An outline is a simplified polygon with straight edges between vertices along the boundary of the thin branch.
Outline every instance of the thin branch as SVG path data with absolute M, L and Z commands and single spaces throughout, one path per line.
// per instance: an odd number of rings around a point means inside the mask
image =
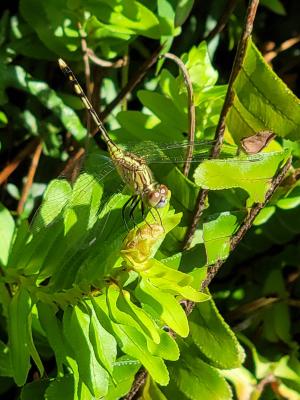
M 219 156 L 220 151 L 223 140 L 225 128 L 225 120 L 228 113 L 233 103 L 234 97 L 234 91 L 233 86 L 238 74 L 242 67 L 249 39 L 253 29 L 253 25 L 259 1 L 260 0 L 250 0 L 246 15 L 246 19 L 244 24 L 244 28 L 238 46 L 233 65 L 228 84 L 228 86 L 224 102 L 218 123 L 216 130 L 215 137 L 216 143 L 213 149 L 212 153 L 212 157 L 215 158 Z
M 203 40 L 210 41 L 218 34 L 222 32 L 226 25 L 238 2 L 237 0 L 228 0 L 228 1 L 221 15 L 219 20 L 216 25 L 211 31 Z
M 281 299 L 278 297 L 261 297 L 259 298 L 254 300 L 240 306 L 239 306 L 228 313 L 227 316 L 228 320 L 232 321 L 240 318 L 245 315 L 252 314 L 271 305 L 275 303 L 278 303 Z
M 31 154 L 38 145 L 39 143 L 39 139 L 35 138 L 24 147 L 17 155 L 0 173 L 0 185 L 4 183 L 8 178 L 15 170 L 24 159 Z
M 294 37 L 287 40 L 283 42 L 276 48 L 266 52 L 264 55 L 264 57 L 265 61 L 269 63 L 280 53 L 290 48 L 296 44 L 300 42 L 300 35 L 298 35 Z
M 91 101 L 92 94 L 91 87 L 91 72 L 89 62 L 88 50 L 87 43 L 85 38 L 85 34 L 82 29 L 82 27 L 80 23 L 78 23 L 78 26 L 81 39 L 81 45 L 83 56 L 84 70 L 85 74 L 86 88 L 86 92 L 88 100 Z M 88 136 L 90 131 L 91 125 L 91 119 L 90 115 L 88 111 L 86 111 L 87 119 L 87 138 Z
M 124 62 L 126 59 L 126 62 L 123 69 L 121 71 L 121 75 L 122 87 L 126 86 L 127 82 L 128 84 L 129 70 L 129 56 L 128 47 L 126 53 L 124 56 Z M 122 111 L 126 111 L 127 109 L 127 97 L 125 96 L 121 103 L 121 109 Z
M 142 65 L 138 70 L 134 76 L 130 79 L 128 83 L 120 92 L 117 96 L 105 109 L 101 114 L 101 119 L 104 120 L 111 112 L 122 100 L 126 96 L 138 85 L 145 76 L 150 68 L 155 64 L 163 47 L 161 44 Z M 97 132 L 93 132 L 94 135 Z
M 223 140 L 225 129 L 225 123 L 226 117 L 233 103 L 234 97 L 234 93 L 233 84 L 242 66 L 246 51 L 248 42 L 253 28 L 253 24 L 259 0 L 250 0 L 246 15 L 243 31 L 237 49 L 232 69 L 224 102 L 214 137 L 215 143 L 211 153 L 211 158 L 216 158 L 219 156 Z M 208 190 L 200 190 L 197 200 L 192 222 L 188 230 L 185 238 L 183 247 L 185 250 L 189 248 L 200 218 L 203 212 L 206 198 L 207 198 Z
M 106 68 L 120 68 L 125 66 L 126 64 L 127 66 L 127 60 L 125 57 L 115 61 L 108 61 L 100 58 L 96 56 L 93 50 L 89 48 L 87 48 L 86 51 L 88 58 L 95 64 L 101 67 Z
M 173 60 L 178 66 L 182 72 L 187 90 L 188 100 L 188 135 L 189 145 L 187 149 L 187 152 L 183 171 L 185 176 L 188 176 L 190 168 L 190 162 L 192 159 L 194 146 L 195 136 L 195 110 L 193 94 L 193 89 L 191 80 L 187 69 L 185 65 L 180 58 L 175 55 L 171 53 L 165 53 L 164 56 L 165 58 Z
M 24 205 L 28 197 L 31 188 L 33 183 L 34 178 L 39 162 L 42 151 L 43 146 L 42 143 L 39 143 L 34 152 L 30 167 L 28 173 L 27 178 L 22 191 L 21 197 L 18 204 L 17 210 L 17 214 L 20 215 L 22 214 L 24 207 Z
M 257 204 L 250 212 L 237 232 L 232 238 L 230 242 L 230 253 L 235 249 L 242 239 L 252 226 L 255 218 L 258 214 L 265 206 L 272 196 L 275 191 L 283 181 L 290 167 L 292 162 L 292 158 L 289 158 L 283 167 L 275 178 L 274 178 L 270 187 L 266 194 L 264 202 Z M 207 288 L 222 266 L 226 260 L 219 260 L 213 265 L 209 267 L 206 279 L 202 282 L 201 289 L 203 292 Z M 188 302 L 187 310 L 187 314 L 190 314 L 194 307 L 195 303 L 191 302 Z
M 263 378 L 256 386 L 256 390 L 261 394 L 263 391 L 266 385 L 273 384 L 271 383 L 277 382 L 277 380 L 275 376 L 271 373 L 270 374 Z
M 142 368 L 137 375 L 130 391 L 123 399 L 124 400 L 132 400 L 142 385 L 144 384 L 147 377 L 147 371 Z

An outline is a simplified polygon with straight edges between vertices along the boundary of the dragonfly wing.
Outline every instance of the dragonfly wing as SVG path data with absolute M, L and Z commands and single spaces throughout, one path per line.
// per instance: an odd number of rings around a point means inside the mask
M 106 180 L 115 169 L 114 165 L 110 159 L 102 156 L 98 158 L 98 165 L 95 165 L 93 169 L 89 166 L 85 165 L 80 171 L 76 179 L 72 179 L 73 183 L 64 175 L 62 175 L 50 183 L 44 195 L 42 203 L 36 212 L 31 225 L 31 231 L 38 231 L 59 220 L 64 216 L 66 210 L 76 206 L 82 205 L 89 201 L 97 202 L 97 196 L 98 196 L 99 205 L 100 203 L 103 191 L 103 181 Z
M 188 158 L 189 150 L 192 150 L 192 158 L 188 161 L 198 163 L 206 159 L 209 159 L 212 150 L 215 143 L 214 141 L 201 141 L 190 143 L 186 141 L 169 143 L 156 143 L 149 141 L 147 141 L 140 144 L 131 144 L 126 146 L 125 149 L 132 152 L 145 159 L 148 164 L 173 163 L 184 163 L 187 158 Z M 220 159 L 237 158 L 237 162 L 246 162 L 260 160 L 262 157 L 260 153 L 253 156 L 245 158 L 244 154 L 238 157 L 239 150 L 237 146 L 224 144 L 220 155 Z

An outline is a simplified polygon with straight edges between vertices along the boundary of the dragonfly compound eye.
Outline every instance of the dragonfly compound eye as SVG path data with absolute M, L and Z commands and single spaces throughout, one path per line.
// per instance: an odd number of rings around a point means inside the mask
M 168 200 L 168 188 L 164 185 L 160 185 L 159 188 L 159 192 L 158 190 L 159 195 L 156 197 L 160 200 L 156 203 L 155 207 L 158 208 L 162 208 L 167 204 Z
M 161 208 L 165 206 L 167 204 L 168 200 L 168 190 L 166 186 L 164 185 L 156 185 L 153 189 L 147 193 L 147 202 L 150 207 Z

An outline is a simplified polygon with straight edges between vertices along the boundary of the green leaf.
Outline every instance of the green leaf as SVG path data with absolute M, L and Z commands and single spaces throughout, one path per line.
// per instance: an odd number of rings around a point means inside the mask
M 113 374 L 113 369 L 117 354 L 117 344 L 115 338 L 108 332 L 104 328 L 101 324 L 91 303 L 86 300 L 86 304 L 89 309 L 91 313 L 90 326 L 90 339 L 94 349 L 96 357 L 98 361 L 107 372 L 111 375 Z
M 198 291 L 193 288 L 190 284 L 193 280 L 193 277 L 182 272 L 168 267 L 159 261 L 154 259 L 151 262 L 151 267 L 146 270 L 141 272 L 141 276 L 144 278 L 148 278 L 152 285 L 160 290 L 179 295 L 187 299 L 197 302 L 205 301 L 209 299 L 209 295 Z
M 193 46 L 190 51 L 182 56 L 182 59 L 185 64 L 192 82 L 195 87 L 194 89 L 196 93 L 195 94 L 197 97 L 197 92 L 202 91 L 215 84 L 218 78 L 218 73 L 212 66 L 210 59 L 206 42 L 202 42 L 197 46 Z
M 181 26 L 185 22 L 189 15 L 191 11 L 194 4 L 194 0 L 180 0 L 177 5 L 176 7 L 175 16 L 175 26 Z
M 28 333 L 27 338 L 28 336 L 27 344 L 30 354 L 31 357 L 35 363 L 38 369 L 40 376 L 43 377 L 44 375 L 44 367 L 38 352 L 35 346 L 32 335 L 32 315 L 31 312 L 28 316 L 28 325 L 27 323 L 28 329 Z
M 178 334 L 183 337 L 187 336 L 189 332 L 187 317 L 179 303 L 174 296 L 166 292 L 162 295 L 160 290 L 151 284 L 151 282 L 147 279 L 141 279 L 141 280 L 135 291 L 137 298 L 143 303 L 148 305 L 153 310 L 154 314 L 158 316 L 163 321 L 173 330 Z
M 136 360 L 124 355 L 117 359 L 117 360 L 114 364 L 113 376 L 115 383 L 114 385 L 110 380 L 108 394 L 106 395 L 105 400 L 115 400 L 121 397 L 126 395 L 129 391 L 131 387 L 134 380 L 135 375 L 139 369 L 141 364 Z
M 151 341 L 148 341 L 147 344 L 148 348 L 151 353 L 152 354 L 160 357 L 166 360 L 175 361 L 179 359 L 179 355 L 180 355 L 178 346 L 176 342 L 170 334 L 164 331 L 162 331 L 160 338 L 160 343 L 157 344 Z
M 126 313 L 136 320 L 142 330 L 156 343 L 160 343 L 160 333 L 158 330 L 158 328 L 154 322 L 147 314 L 144 310 L 140 308 L 133 303 L 130 298 L 130 294 L 128 291 L 122 290 L 119 295 L 117 301 L 117 307 L 122 311 Z
M 108 375 L 104 368 L 100 364 L 97 359 L 93 345 L 90 340 L 90 329 L 91 319 L 89 314 L 83 305 L 78 305 L 74 307 L 69 307 L 65 310 L 63 320 L 63 330 L 65 338 L 72 348 L 74 357 L 78 365 L 78 369 L 80 377 L 87 387 L 93 396 L 98 397 L 105 396 L 108 389 Z
M 36 0 L 22 0 L 20 3 L 20 11 L 22 16 L 35 31 L 45 46 L 56 54 L 62 57 L 74 58 L 74 52 L 80 48 L 80 36 L 76 24 L 76 22 L 80 21 L 80 14 L 76 16 L 75 15 L 73 10 L 68 9 L 67 3 L 63 5 L 57 0 L 53 0 L 50 2 L 40 2 Z M 34 9 L 34 14 L 30 11 Z
M 184 351 L 181 348 L 181 359 L 175 364 L 170 364 L 169 368 L 171 383 L 164 391 L 166 394 L 168 399 L 175 398 L 196 400 L 197 399 L 232 400 L 232 394 L 229 386 L 225 380 L 217 370 L 211 367 L 200 359 L 194 356 L 192 350 Z
M 21 395 L 21 400 L 29 400 L 33 399 L 37 400 L 41 400 L 45 399 L 45 394 L 46 390 L 49 385 L 49 380 L 39 380 L 27 384 L 22 388 Z
M 147 376 L 146 381 L 143 387 L 143 390 L 141 400 L 167 400 L 167 399 L 156 384 L 151 378 L 150 376 Z
M 7 209 L 0 203 L 0 235 L 1 239 L 0 244 L 0 263 L 2 266 L 6 266 L 7 264 L 8 259 L 12 242 L 15 226 L 15 224 L 13 218 Z
M 112 323 L 113 329 L 118 340 L 121 350 L 125 353 L 139 360 L 143 364 L 155 381 L 162 385 L 167 385 L 169 381 L 169 376 L 168 371 L 162 359 L 161 358 L 150 354 L 150 353 L 147 349 L 147 342 L 144 336 L 138 330 L 133 327 L 119 324 Z
M 263 319 L 263 332 L 265 337 L 271 342 L 284 341 L 282 342 L 291 343 L 291 318 L 289 309 L 288 305 L 284 302 L 280 302 L 272 305 L 265 311 Z M 265 283 L 263 289 L 263 294 L 267 296 L 275 293 L 282 298 L 288 297 L 289 294 L 285 287 L 284 277 L 283 279 L 282 271 L 274 268 L 268 275 Z
M 56 179 L 50 182 L 45 192 L 43 202 L 36 215 L 32 226 L 32 230 L 38 230 L 52 223 L 61 213 L 67 201 L 70 197 L 72 192 L 70 184 L 65 180 Z
M 190 331 L 192 339 L 201 352 L 212 365 L 219 368 L 227 369 L 231 369 L 240 367 L 244 359 L 244 354 L 241 350 L 241 347 L 233 332 L 223 318 L 217 309 L 212 299 L 210 300 L 195 306 L 189 318 Z
M 83 139 L 86 135 L 86 130 L 82 125 L 77 115 L 70 107 L 66 106 L 56 92 L 50 88 L 48 84 L 42 81 L 35 79 L 24 69 L 20 66 L 9 66 L 4 76 L 5 81 L 7 86 L 11 86 L 29 93 L 37 98 L 42 104 L 59 118 L 66 129 L 68 131 L 79 141 Z
M 175 18 L 175 12 L 173 4 L 167 0 L 160 0 L 157 4 L 157 12 L 160 22 L 160 29 L 162 37 L 161 39 L 164 39 L 169 36 L 167 43 L 164 43 L 164 47 L 167 51 L 170 47 L 173 40 L 173 36 L 175 36 L 178 31 L 175 30 L 174 22 Z
M 7 125 L 8 121 L 6 114 L 4 112 L 0 111 L 0 127 L 3 127 Z
M 31 299 L 26 289 L 22 288 L 17 291 L 17 292 L 12 299 L 8 309 L 8 330 L 11 366 L 12 366 L 13 378 L 18 386 L 23 386 L 26 381 L 28 372 L 30 368 L 30 353 L 28 345 L 28 339 L 29 325 L 28 318 L 31 308 Z
M 110 317 L 113 322 L 124 325 L 129 326 L 135 327 L 141 334 L 146 335 L 149 333 L 145 332 L 144 334 L 144 329 L 140 326 L 139 321 L 138 322 L 131 313 L 127 313 L 124 309 L 124 304 L 122 305 L 122 299 L 117 304 L 120 294 L 120 289 L 114 285 L 108 286 L 106 294 L 107 298 L 107 304 L 109 312 Z M 121 302 L 121 308 L 118 306 Z
M 261 4 L 268 8 L 272 11 L 280 15 L 285 15 L 287 14 L 285 9 L 281 1 L 279 0 L 261 0 Z
M 5 376 L 9 377 L 13 376 L 12 373 L 11 361 L 9 353 L 9 347 L 6 345 L 1 341 L 0 342 L 0 376 Z
M 278 362 L 274 370 L 274 376 L 279 377 L 283 380 L 289 381 L 293 383 L 298 390 L 298 394 L 299 393 L 300 387 L 300 364 L 299 359 L 295 356 L 297 355 L 290 354 L 292 355 L 287 355 L 282 357 Z
M 225 212 L 218 215 L 212 215 L 211 219 L 203 224 L 203 238 L 205 246 L 206 256 L 206 264 L 209 265 L 215 264 L 214 263 L 219 260 L 226 259 L 230 252 L 230 241 L 231 237 L 235 234 L 238 228 L 246 216 L 246 212 Z
M 75 384 L 73 375 L 69 374 L 62 377 L 57 378 L 50 383 L 48 388 L 46 390 L 45 396 L 45 400 L 57 400 L 61 398 L 65 400 L 74 400 L 75 398 Z
M 243 137 L 250 136 L 259 131 L 266 130 L 270 130 L 279 136 L 295 140 L 299 140 L 300 114 L 300 104 L 299 100 L 279 78 L 271 69 L 255 46 L 252 41 L 249 41 L 243 66 L 239 73 L 234 85 L 234 89 L 236 93 L 233 106 L 227 116 L 226 121 L 229 131 L 237 142 Z
M 55 354 L 56 361 L 58 374 L 63 373 L 63 363 L 65 362 L 66 356 L 65 345 L 60 321 L 56 317 L 55 310 L 53 306 L 46 304 L 42 302 L 38 302 L 37 306 L 39 318 L 41 325 L 45 332 L 50 345 L 53 350 Z
M 277 152 L 262 153 L 258 155 L 250 156 L 239 159 L 238 158 L 213 160 L 213 159 L 203 161 L 195 170 L 194 177 L 196 184 L 206 189 L 217 190 L 240 187 L 246 191 L 250 196 L 249 203 L 263 202 L 267 191 L 270 187 L 270 183 L 282 161 L 287 157 L 288 151 L 279 151 Z
M 105 324 L 105 328 L 111 330 L 115 337 L 118 343 L 118 345 L 124 353 L 139 360 L 143 364 L 155 381 L 162 385 L 166 385 L 169 380 L 167 368 L 161 358 L 153 355 L 149 352 L 146 339 L 144 335 L 134 327 L 115 323 L 108 318 L 109 313 L 106 302 L 106 296 L 102 295 L 92 299 L 95 311 L 99 320 Z
M 258 399 L 261 394 L 261 390 L 257 388 L 257 381 L 252 373 L 247 369 L 243 367 L 230 370 L 223 370 L 222 375 L 230 382 L 233 387 L 235 392 L 238 399 L 248 396 L 251 400 Z
M 188 126 L 187 115 L 179 112 L 177 108 L 174 104 L 172 100 L 168 98 L 161 94 L 143 90 L 138 91 L 138 97 L 142 104 L 150 110 L 162 121 L 168 125 L 170 130 L 185 132 Z
M 123 32 L 132 33 L 138 34 L 155 39 L 159 39 L 160 35 L 159 22 L 155 14 L 148 8 L 140 2 L 132 0 L 122 2 L 122 7 L 120 7 L 118 1 L 113 1 L 107 4 L 104 2 L 100 2 L 96 0 L 90 0 L 83 2 L 86 8 L 98 17 L 102 21 L 110 25 L 110 29 Z

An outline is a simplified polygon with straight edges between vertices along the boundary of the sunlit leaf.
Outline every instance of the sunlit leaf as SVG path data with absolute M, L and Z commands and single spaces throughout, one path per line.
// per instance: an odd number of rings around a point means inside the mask
M 166 292 L 162 295 L 159 289 L 152 285 L 150 281 L 146 279 L 142 279 L 136 289 L 136 295 L 139 300 L 143 303 L 148 305 L 154 312 L 158 316 L 172 329 L 181 336 L 184 337 L 188 336 L 189 329 L 186 315 L 183 310 L 179 303 L 174 296 Z
M 217 309 L 212 299 L 210 300 L 196 305 L 193 310 L 189 318 L 189 322 L 192 340 L 213 366 L 225 369 L 239 368 L 244 359 L 244 355 L 238 342 L 234 334 Z
M 7 209 L 1 204 L 0 205 L 0 234 L 1 238 L 0 245 L 0 262 L 2 266 L 5 266 L 7 263 L 9 255 L 13 237 L 15 226 L 14 221 L 11 215 Z
M 234 89 L 236 93 L 233 106 L 230 111 L 226 120 L 228 128 L 237 142 L 243 137 L 252 135 L 259 131 L 266 130 L 270 130 L 279 136 L 295 140 L 299 139 L 300 113 L 300 104 L 299 100 L 288 88 L 285 84 L 270 68 L 252 41 L 249 41 L 244 62 L 242 67 L 234 84 Z
M 26 381 L 30 366 L 30 353 L 28 343 L 29 322 L 28 318 L 31 308 L 31 299 L 27 290 L 22 288 L 18 290 L 16 294 L 13 297 L 9 306 L 8 323 L 9 347 L 10 351 L 9 351 L 13 375 L 14 380 L 18 386 L 22 386 Z
M 276 152 L 264 153 L 257 155 L 247 157 L 247 159 L 241 159 L 239 164 L 238 159 L 216 160 L 204 160 L 197 168 L 194 175 L 195 183 L 202 187 L 213 190 L 217 190 L 240 187 L 246 191 L 250 197 L 250 202 L 263 202 L 267 191 L 270 187 L 270 183 L 282 161 L 286 158 L 288 152 L 284 151 L 280 152 Z

